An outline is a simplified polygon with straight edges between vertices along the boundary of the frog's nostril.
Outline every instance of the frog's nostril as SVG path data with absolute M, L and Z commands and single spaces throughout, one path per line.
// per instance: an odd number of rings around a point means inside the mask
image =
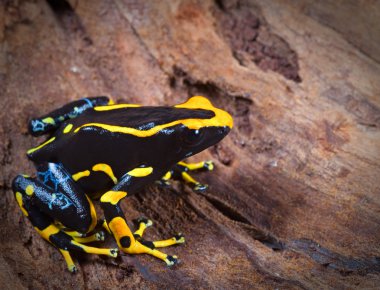
M 225 127 L 220 127 L 218 131 L 220 133 L 218 134 L 223 134 L 223 135 L 227 134 L 230 130 L 231 129 L 227 126 L 223 126 Z

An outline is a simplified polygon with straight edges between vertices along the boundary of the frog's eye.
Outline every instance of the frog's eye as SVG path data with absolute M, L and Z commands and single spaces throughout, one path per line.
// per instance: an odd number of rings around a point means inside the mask
M 199 130 L 190 130 L 185 134 L 183 142 L 189 145 L 194 146 L 199 144 L 202 139 L 203 135 L 203 132 Z

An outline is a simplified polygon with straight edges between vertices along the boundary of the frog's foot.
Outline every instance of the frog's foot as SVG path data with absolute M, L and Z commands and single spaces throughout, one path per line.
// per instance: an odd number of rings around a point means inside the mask
M 139 227 L 133 234 L 135 241 L 134 247 L 125 252 L 132 254 L 132 253 L 139 254 L 141 250 L 143 254 L 144 253 L 149 254 L 164 261 L 168 266 L 172 266 L 178 263 L 178 256 L 173 256 L 167 255 L 159 251 L 155 248 L 163 248 L 179 244 L 183 244 L 185 242 L 185 238 L 182 234 L 178 234 L 171 238 L 166 240 L 154 241 L 149 241 L 142 238 L 144 233 L 145 229 L 153 225 L 152 221 L 146 218 L 142 217 L 137 220 Z
M 155 241 L 147 241 L 143 239 L 142 238 L 143 235 L 146 228 L 151 226 L 153 225 L 152 221 L 143 217 L 142 217 L 137 220 L 139 224 L 139 228 L 133 234 L 136 240 L 140 241 L 143 244 L 153 249 L 156 248 L 161 248 L 184 243 L 185 239 L 183 235 L 179 233 L 173 237 L 165 240 Z
M 189 173 L 189 171 L 207 170 L 209 171 L 213 170 L 214 166 L 213 161 L 203 161 L 196 163 L 190 163 L 180 162 L 175 165 L 172 170 L 166 173 L 160 180 L 160 184 L 166 186 L 170 184 L 169 180 L 172 178 L 181 179 L 188 183 L 192 185 L 194 191 L 201 192 L 205 191 L 209 186 L 205 184 L 202 184 L 193 178 Z

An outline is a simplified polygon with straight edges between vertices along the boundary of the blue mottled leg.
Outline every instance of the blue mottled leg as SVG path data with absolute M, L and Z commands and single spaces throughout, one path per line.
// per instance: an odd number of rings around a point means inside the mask
M 100 96 L 102 97 L 96 97 L 86 98 L 74 101 L 68 104 L 41 117 L 32 119 L 29 123 L 29 133 L 34 136 L 39 136 L 50 132 L 56 129 L 65 121 L 69 119 L 73 119 L 84 112 L 90 108 L 97 106 L 107 105 L 111 103 L 108 97 Z
M 16 176 L 15 183 L 19 188 L 24 189 L 27 194 L 32 197 L 34 202 L 42 211 L 61 223 L 65 228 L 82 233 L 86 233 L 92 231 L 96 225 L 97 220 L 95 210 L 91 201 L 82 190 L 72 179 L 69 173 L 59 165 L 54 163 L 47 163 L 42 165 L 38 166 L 38 170 L 37 179 L 23 176 Z
M 76 269 L 70 254 L 70 251 L 80 251 L 93 254 L 103 255 L 107 255 L 111 257 L 117 257 L 118 249 L 95 248 L 84 245 L 73 237 L 61 230 L 53 218 L 41 210 L 35 201 L 35 197 L 40 193 L 36 193 L 37 189 L 31 186 L 37 185 L 29 177 L 17 176 L 13 183 L 13 190 L 15 194 L 15 197 L 23 213 L 31 222 L 38 233 L 47 241 L 57 247 L 63 256 L 67 264 L 68 270 L 75 273 Z

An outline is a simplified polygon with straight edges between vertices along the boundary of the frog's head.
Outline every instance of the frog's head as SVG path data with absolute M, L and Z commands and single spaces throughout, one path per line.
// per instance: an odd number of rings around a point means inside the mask
M 233 126 L 233 120 L 230 114 L 223 110 L 214 107 L 208 99 L 200 96 L 194 96 L 184 103 L 174 107 L 182 112 L 187 117 L 180 120 L 176 127 L 175 131 L 177 136 L 177 148 L 176 157 L 180 160 L 195 154 L 217 143 L 227 135 Z

